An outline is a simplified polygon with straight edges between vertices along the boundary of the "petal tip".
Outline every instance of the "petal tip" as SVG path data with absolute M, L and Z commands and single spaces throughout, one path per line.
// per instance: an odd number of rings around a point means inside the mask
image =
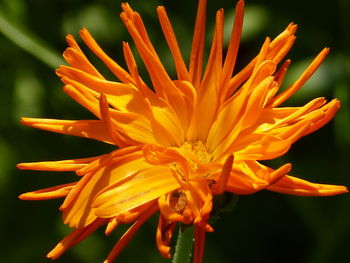
M 27 200 L 26 195 L 25 194 L 21 194 L 17 197 L 21 200 Z
M 20 163 L 16 165 L 16 168 L 22 170 L 24 169 L 24 167 L 23 163 Z

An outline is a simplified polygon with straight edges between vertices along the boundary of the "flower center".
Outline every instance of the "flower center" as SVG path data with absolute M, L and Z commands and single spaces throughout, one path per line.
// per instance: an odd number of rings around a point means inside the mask
M 199 162 L 205 164 L 207 164 L 211 162 L 212 158 L 208 152 L 207 151 L 202 141 L 197 141 L 193 143 L 191 142 L 187 142 L 187 141 L 179 148 L 189 153 Z
M 211 162 L 213 158 L 212 157 L 207 151 L 202 141 L 190 142 L 186 141 L 183 145 L 179 147 L 180 149 L 181 154 L 186 158 L 192 169 L 193 173 L 192 177 L 205 177 L 209 176 L 208 167 Z M 177 167 L 177 171 L 180 175 L 183 171 Z

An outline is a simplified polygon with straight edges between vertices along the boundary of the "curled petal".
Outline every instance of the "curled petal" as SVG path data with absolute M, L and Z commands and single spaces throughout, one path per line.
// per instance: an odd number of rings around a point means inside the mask
M 173 232 L 176 226 L 176 223 L 172 222 L 172 223 L 167 221 L 161 214 L 159 218 L 156 236 L 157 246 L 158 250 L 163 257 L 167 258 L 171 258 L 170 249 L 171 249 L 169 245 L 172 237 Z
M 251 194 L 261 190 L 265 188 L 268 184 L 268 180 L 266 180 L 269 176 L 269 172 L 263 167 L 257 165 L 250 161 L 244 162 L 236 161 L 233 167 L 226 187 L 226 191 L 241 195 Z
M 181 154 L 176 151 L 172 149 L 168 149 L 154 145 L 148 144 L 143 146 L 143 150 L 144 156 L 148 163 L 156 165 L 161 164 L 167 164 L 176 163 L 180 164 L 181 168 L 182 168 L 183 172 L 182 171 L 184 178 L 182 179 L 187 179 L 190 174 L 192 173 L 192 169 L 188 161 Z
M 233 167 L 232 171 L 227 184 L 226 191 L 228 191 L 236 194 L 240 194 L 244 195 L 253 193 L 269 187 L 270 186 L 275 184 L 285 177 L 291 168 L 291 164 L 286 164 L 275 170 L 265 166 L 255 161 L 249 161 L 243 162 L 237 161 Z
M 336 99 L 333 99 L 332 101 L 322 107 L 321 109 L 324 113 L 324 118 L 323 118 L 312 124 L 307 132 L 307 134 L 311 133 L 319 129 L 325 125 L 331 120 L 332 120 L 335 115 L 339 109 L 340 107 L 340 101 Z
M 166 220 L 170 222 L 174 222 L 176 221 L 183 222 L 187 224 L 189 224 L 194 219 L 190 217 L 188 221 L 186 217 L 185 219 L 184 213 L 180 214 L 181 213 L 176 212 L 176 208 L 171 204 L 171 201 L 173 193 L 169 193 L 167 194 L 162 196 L 158 198 L 158 204 L 161 214 L 164 218 Z

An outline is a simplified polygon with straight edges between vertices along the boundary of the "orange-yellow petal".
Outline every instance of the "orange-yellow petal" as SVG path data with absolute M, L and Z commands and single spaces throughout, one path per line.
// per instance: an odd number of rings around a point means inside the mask
M 131 239 L 136 233 L 139 228 L 149 219 L 149 217 L 153 215 L 158 209 L 155 205 L 153 207 L 144 213 L 124 234 L 113 248 L 107 258 L 103 263 L 112 263 Z
M 276 136 L 265 135 L 255 134 L 250 134 L 240 139 L 236 145 L 232 149 L 235 153 L 235 160 L 267 160 L 279 157 L 288 151 L 291 145 L 291 141 L 287 139 L 283 139 Z
M 327 196 L 340 194 L 349 192 L 345 186 L 336 185 L 318 184 L 309 182 L 295 177 L 290 176 L 286 176 L 281 179 L 275 183 L 265 189 L 272 191 L 287 194 L 305 196 Z
M 223 34 L 223 10 L 218 10 L 216 18 L 216 24 L 214 36 L 211 50 L 208 62 L 204 76 L 199 88 L 198 93 L 197 104 L 194 110 L 192 121 L 189 128 L 188 135 L 188 140 L 193 141 L 199 140 L 204 142 L 210 129 L 211 125 L 214 120 L 217 109 L 218 108 L 221 77 L 222 69 L 222 56 Z
M 173 232 L 176 226 L 176 223 L 167 221 L 161 214 L 159 218 L 156 236 L 157 246 L 158 250 L 163 257 L 167 258 L 171 258 L 171 254 L 170 253 L 171 247 L 169 246 Z
M 81 37 L 85 43 L 95 55 L 99 57 L 105 64 L 122 82 L 127 83 L 133 83 L 133 80 L 131 76 L 117 63 L 108 56 L 105 53 L 99 46 L 96 42 L 92 37 L 89 32 L 86 28 L 83 28 L 80 32 Z
M 227 183 L 226 190 L 227 191 L 240 195 L 251 194 L 263 189 L 268 185 L 268 180 L 266 180 L 269 176 L 269 172 L 266 168 L 256 164 L 254 161 L 245 161 L 247 162 L 239 161 L 235 161 L 234 165 L 233 165 L 231 173 Z
M 69 47 L 64 51 L 63 56 L 66 61 L 73 67 L 84 71 L 90 74 L 103 79 L 103 77 L 98 71 L 90 62 L 84 54 L 77 43 L 72 35 L 67 35 L 66 40 L 69 45 Z
M 204 254 L 205 236 L 206 235 L 205 231 L 202 227 L 195 225 L 194 228 L 194 232 L 195 241 L 194 248 L 193 263 L 202 263 L 202 261 Z
M 89 163 L 95 160 L 100 157 L 91 157 L 89 158 L 85 158 L 68 160 L 56 161 L 33 162 L 31 163 L 21 163 L 16 165 L 17 168 L 23 170 L 28 170 L 49 171 L 75 171 L 84 167 Z
M 47 255 L 47 258 L 54 259 L 56 259 L 62 255 L 66 250 L 80 242 L 92 233 L 98 228 L 106 222 L 102 219 L 98 219 L 93 222 L 87 226 L 83 228 L 79 228 L 74 230 L 55 246 L 55 248 L 50 251 Z
M 221 103 L 226 98 L 227 92 L 229 88 L 229 84 L 236 62 L 241 35 L 243 26 L 244 6 L 244 1 L 240 0 L 236 5 L 235 13 L 234 22 L 226 55 L 223 67 L 223 70 L 221 78 L 221 88 L 220 95 Z
M 38 190 L 22 194 L 18 197 L 22 200 L 43 200 L 61 198 L 66 197 L 74 187 L 77 183 L 75 182 L 71 183 L 52 187 Z
M 272 107 L 276 107 L 283 103 L 286 100 L 291 96 L 298 90 L 299 90 L 304 83 L 310 78 L 321 64 L 328 54 L 329 52 L 329 48 L 324 48 L 318 55 L 304 72 L 299 78 L 298 80 L 293 83 L 290 87 L 275 97 L 271 103 Z
M 174 32 L 165 10 L 163 6 L 158 6 L 157 11 L 160 23 L 162 27 L 162 30 L 164 34 L 169 47 L 174 58 L 175 66 L 177 71 L 178 79 L 181 80 L 185 80 L 189 81 L 189 74 L 184 62 Z
M 162 195 L 172 191 L 179 187 L 179 186 L 173 176 L 172 172 L 168 167 L 156 166 L 141 170 L 133 175 L 129 180 L 121 181 L 111 184 L 100 192 L 98 194 L 93 202 L 92 206 L 95 210 L 95 214 L 99 217 L 112 217 L 160 197 Z
M 76 136 L 88 138 L 97 140 L 112 144 L 113 144 L 113 140 L 110 137 L 106 130 L 103 122 L 99 120 L 64 120 L 50 119 L 28 118 L 22 118 L 21 123 L 24 125 L 40 129 L 58 133 Z
M 205 34 L 206 12 L 207 0 L 199 0 L 197 13 L 194 31 L 190 61 L 189 69 L 190 79 L 196 89 L 200 88 L 199 87 L 202 74 L 202 67 L 203 59 Z
M 113 159 L 106 158 L 101 160 L 98 166 L 94 170 L 87 172 L 78 183 L 74 189 L 70 193 L 65 200 L 60 209 L 63 211 L 64 222 L 72 227 L 82 227 L 88 225 L 97 218 L 96 212 L 92 205 L 97 194 L 105 188 L 114 183 L 128 178 L 140 170 L 149 166 L 150 165 L 138 158 L 137 153 L 131 153 L 112 162 Z

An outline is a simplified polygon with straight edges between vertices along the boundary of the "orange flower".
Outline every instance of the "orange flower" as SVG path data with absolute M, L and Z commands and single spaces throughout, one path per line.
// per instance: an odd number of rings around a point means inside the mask
M 264 189 L 294 195 L 317 196 L 335 195 L 348 192 L 345 186 L 315 184 L 287 175 L 291 168 L 291 164 L 286 164 L 275 170 L 264 165 L 258 161 L 273 159 L 286 153 L 292 144 L 300 138 L 320 128 L 333 118 L 340 105 L 337 99 L 328 102 L 323 98 L 317 98 L 301 107 L 278 107 L 296 92 L 313 74 L 329 52 L 329 48 L 323 49 L 301 76 L 286 90 L 277 94 L 289 66 L 290 60 L 277 67 L 293 45 L 297 26 L 291 23 L 275 40 L 266 39 L 258 55 L 239 73 L 232 76 L 236 60 L 242 28 L 244 1 L 240 0 L 237 5 L 234 24 L 226 56 L 223 55 L 223 10 L 217 11 L 215 31 L 207 65 L 202 75 L 206 12 L 206 0 L 199 0 L 189 67 L 185 65 L 171 25 L 163 7 L 158 7 L 157 11 L 162 29 L 174 59 L 177 75 L 176 81 L 171 79 L 164 68 L 148 36 L 141 18 L 128 4 L 123 4 L 121 18 L 132 37 L 150 76 L 152 89 L 141 78 L 129 45 L 124 42 L 123 50 L 128 70 L 124 69 L 104 53 L 86 29 L 80 30 L 80 36 L 93 53 L 103 61 L 121 82 L 107 81 L 88 60 L 72 36 L 67 36 L 68 47 L 62 55 L 71 66 L 62 66 L 56 71 L 64 84 L 64 91 L 96 116 L 98 120 L 63 120 L 22 118 L 22 124 L 54 132 L 90 138 L 116 145 L 116 150 L 102 156 L 71 160 L 18 164 L 19 169 L 54 171 L 74 171 L 78 177 L 75 182 L 23 194 L 19 198 L 26 200 L 65 198 L 60 209 L 63 213 L 64 223 L 76 229 L 61 241 L 47 256 L 55 260 L 65 251 L 82 240 L 102 225 L 107 224 L 106 235 L 110 234 L 119 224 L 134 223 L 119 240 L 105 262 L 112 262 L 144 222 L 152 215 L 159 211 L 159 222 L 156 237 L 158 250 L 165 257 L 170 257 L 170 241 L 177 223 L 193 224 L 195 228 L 195 242 L 194 263 L 201 263 L 204 249 L 205 233 L 214 230 L 208 223 L 212 209 L 213 196 L 228 192 L 240 195 L 251 194 Z

